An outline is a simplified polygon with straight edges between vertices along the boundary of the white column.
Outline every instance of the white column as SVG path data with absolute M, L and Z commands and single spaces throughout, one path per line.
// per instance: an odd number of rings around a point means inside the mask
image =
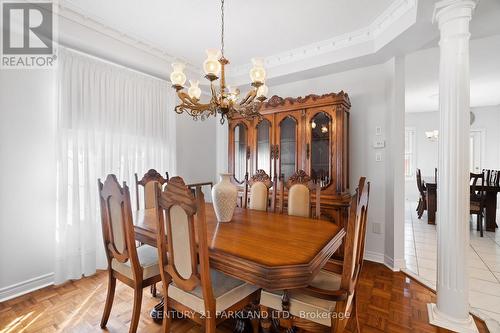
M 435 4 L 434 19 L 439 25 L 440 33 L 439 114 L 440 118 L 439 139 L 437 230 L 437 304 L 428 304 L 428 311 L 431 324 L 460 332 L 479 332 L 469 312 L 467 259 L 469 243 L 469 124 L 470 101 L 469 52 L 469 22 L 476 3 L 471 0 L 443 0 Z

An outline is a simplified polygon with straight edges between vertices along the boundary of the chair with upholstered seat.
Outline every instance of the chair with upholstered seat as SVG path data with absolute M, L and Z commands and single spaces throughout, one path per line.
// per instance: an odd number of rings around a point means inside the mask
M 426 189 L 422 179 L 421 173 L 421 169 L 416 169 L 416 176 L 417 188 L 419 192 L 420 195 L 417 207 L 416 209 L 418 218 L 419 219 L 421 218 L 425 210 L 427 210 L 427 206 Z
M 117 279 L 134 289 L 134 300 L 132 316 L 129 332 L 132 333 L 136 332 L 140 314 L 143 288 L 150 286 L 161 280 L 158 264 L 157 250 L 147 244 L 136 248 L 129 189 L 125 182 L 122 188 L 114 175 L 107 175 L 104 185 L 99 178 L 98 183 L 101 210 L 102 232 L 108 264 L 108 290 L 101 323 L 102 329 L 106 326 L 112 307 Z
M 163 332 L 170 332 L 171 316 L 170 311 L 174 310 L 182 313 L 205 327 L 205 333 L 215 333 L 216 324 L 227 318 L 229 312 L 241 310 L 250 303 L 258 304 L 259 291 L 257 287 L 236 279 L 210 268 L 204 196 L 199 185 L 196 189 L 195 197 L 180 177 L 173 177 L 168 182 L 163 192 L 158 195 L 158 208 L 157 243 L 160 271 L 163 283 L 163 292 L 166 312 L 163 318 Z M 254 322 L 254 331 L 258 331 L 258 322 Z
M 138 176 L 136 172 L 135 175 L 136 199 L 136 207 L 138 211 L 140 209 L 139 198 L 139 186 L 142 186 L 144 189 L 143 195 L 144 201 L 144 209 L 151 209 L 155 207 L 156 199 L 156 191 L 161 189 L 164 184 L 168 182 L 169 176 L 168 172 L 166 172 L 166 179 L 158 172 L 154 169 L 149 169 L 144 175 L 141 180 L 138 180 Z M 152 284 L 150 289 L 152 296 L 156 298 L 157 292 L 156 284 Z
M 295 216 L 320 218 L 320 195 L 321 187 L 318 181 L 316 184 L 312 180 L 302 169 L 291 175 L 286 184 L 283 178 L 281 181 L 280 192 L 280 209 L 283 214 L 285 210 L 285 189 L 288 193 L 287 210 L 288 215 Z M 312 216 L 311 204 L 313 191 L 315 194 L 315 211 L 314 216 Z
M 269 207 L 269 190 L 274 185 L 269 176 L 264 170 L 260 169 L 253 175 L 252 175 L 245 185 L 245 189 L 244 198 L 249 200 L 244 200 L 244 208 L 248 208 L 253 210 L 268 211 Z M 274 211 L 275 204 L 276 200 L 276 191 L 274 191 L 271 200 L 271 210 Z M 247 193 L 250 192 L 250 195 Z
M 140 181 L 136 172 L 135 174 L 136 200 L 136 209 L 140 210 L 139 187 L 140 184 L 144 189 L 144 209 L 149 209 L 154 208 L 155 199 L 156 193 L 156 188 L 161 188 L 164 184 L 168 182 L 169 176 L 168 172 L 166 172 L 166 179 L 158 172 L 154 169 L 149 169 L 144 175 Z
M 315 275 L 308 287 L 302 289 L 276 292 L 262 291 L 260 301 L 262 318 L 271 318 L 271 312 L 279 318 L 280 326 L 290 329 L 297 327 L 307 331 L 318 332 L 327 330 L 337 333 L 343 332 L 348 321 L 349 315 L 356 311 L 356 286 L 362 268 L 370 184 L 365 182 L 365 178 L 361 178 L 356 194 L 351 201 L 342 269 L 340 274 L 334 270 L 330 271 L 329 265 L 327 265 Z M 263 320 L 262 325 L 264 332 L 268 332 L 272 323 L 267 320 Z
M 477 228 L 480 232 L 480 236 L 483 237 L 483 221 L 485 205 L 486 194 L 484 188 L 485 180 L 487 176 L 483 173 L 478 174 L 470 173 L 471 186 L 470 187 L 470 215 L 476 214 Z

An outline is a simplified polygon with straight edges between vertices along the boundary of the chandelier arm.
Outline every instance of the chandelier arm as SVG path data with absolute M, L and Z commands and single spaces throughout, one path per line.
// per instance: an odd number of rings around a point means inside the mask
M 257 93 L 256 89 L 251 89 L 244 98 L 240 101 L 239 105 L 245 105 L 249 104 L 253 102 L 255 98 Z

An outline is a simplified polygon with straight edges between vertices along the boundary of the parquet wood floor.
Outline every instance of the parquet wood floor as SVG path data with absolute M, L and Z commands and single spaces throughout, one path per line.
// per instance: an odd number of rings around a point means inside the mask
M 2 303 L 0 303 L 0 333 L 29 332 L 45 333 L 58 332 L 85 333 L 90 332 L 128 332 L 133 297 L 131 288 L 118 283 L 113 307 L 107 329 L 102 331 L 99 326 L 106 293 L 106 272 L 100 272 L 94 276 L 56 286 L 51 286 Z M 394 273 L 382 265 L 366 261 L 358 286 L 358 291 L 360 331 L 364 333 L 385 332 L 448 332 L 428 324 L 426 304 L 435 301 L 435 295 L 428 289 L 401 273 Z M 152 322 L 148 315 L 149 310 L 159 301 L 150 295 L 149 291 L 145 291 L 142 306 L 142 313 L 138 332 L 160 332 L 160 326 Z M 188 320 L 175 320 L 173 328 L 173 333 L 195 333 L 202 332 L 201 328 Z M 222 333 L 231 333 L 231 322 L 227 321 L 217 329 Z M 483 322 L 476 320 L 480 332 L 488 332 Z M 348 328 L 350 332 L 355 332 L 355 326 L 351 322 Z

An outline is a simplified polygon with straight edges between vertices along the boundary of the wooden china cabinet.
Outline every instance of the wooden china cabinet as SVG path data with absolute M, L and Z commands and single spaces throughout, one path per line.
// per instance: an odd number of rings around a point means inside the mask
M 342 91 L 320 96 L 316 95 L 294 98 L 282 98 L 274 95 L 261 108 L 262 119 L 247 120 L 240 118 L 235 118 L 229 121 L 229 171 L 234 174 L 235 180 L 242 186 L 246 173 L 249 177 L 261 168 L 274 179 L 288 179 L 296 170 L 303 169 L 317 182 L 321 183 L 321 217 L 344 226 L 347 221 L 348 209 L 351 196 L 349 189 L 349 117 L 350 101 L 348 95 Z

